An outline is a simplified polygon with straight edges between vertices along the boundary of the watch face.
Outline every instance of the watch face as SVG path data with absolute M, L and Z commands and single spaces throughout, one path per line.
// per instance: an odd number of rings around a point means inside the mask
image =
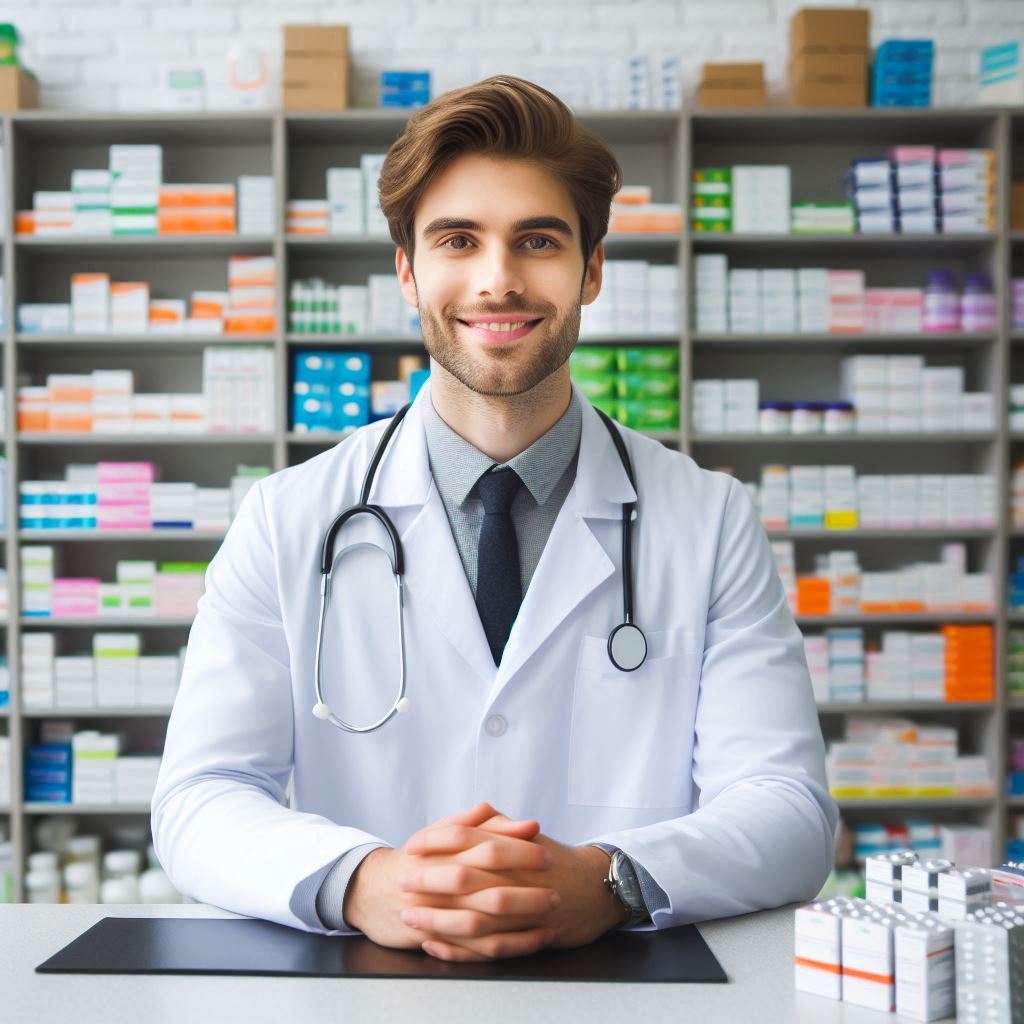
M 637 877 L 631 862 L 626 855 L 619 851 L 614 855 L 611 866 L 611 874 L 617 884 L 616 889 L 623 902 L 633 910 L 644 910 L 645 906 Z

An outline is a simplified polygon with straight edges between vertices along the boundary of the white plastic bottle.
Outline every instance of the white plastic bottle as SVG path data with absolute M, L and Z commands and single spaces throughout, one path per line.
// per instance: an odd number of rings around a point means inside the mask
M 126 877 L 137 879 L 141 869 L 141 854 L 135 850 L 121 849 L 108 851 L 103 858 L 103 880 Z
M 133 904 L 140 903 L 138 879 L 134 876 L 122 876 L 109 878 L 103 881 L 100 890 L 100 903 L 105 904 Z
M 25 888 L 28 903 L 57 904 L 61 902 L 61 891 L 60 878 L 55 872 L 43 871 L 32 871 L 27 873 L 25 880 Z
M 64 883 L 67 902 L 71 904 L 95 904 L 99 902 L 99 881 L 94 865 L 87 861 L 80 861 L 67 864 L 64 869 Z
M 144 872 L 139 881 L 139 902 L 147 904 L 162 903 L 181 903 L 182 899 L 180 894 L 174 889 L 162 868 L 153 866 Z

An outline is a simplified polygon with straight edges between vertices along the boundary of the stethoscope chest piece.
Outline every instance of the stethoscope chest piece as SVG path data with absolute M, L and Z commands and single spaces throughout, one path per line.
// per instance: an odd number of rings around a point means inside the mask
M 613 630 L 608 639 L 608 652 L 611 662 L 620 670 L 625 672 L 636 671 L 644 662 L 647 655 L 647 645 L 645 636 L 639 627 L 631 623 L 622 623 Z

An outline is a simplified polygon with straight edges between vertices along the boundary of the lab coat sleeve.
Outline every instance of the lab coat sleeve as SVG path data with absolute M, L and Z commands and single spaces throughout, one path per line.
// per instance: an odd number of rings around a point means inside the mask
M 281 616 L 272 539 L 269 532 L 260 484 L 251 489 L 206 574 L 206 585 L 189 638 L 180 688 L 171 716 L 152 806 L 151 824 L 155 851 L 173 886 L 184 895 L 231 911 L 322 934 L 359 934 L 354 930 L 327 930 L 315 912 L 316 895 L 327 872 L 349 850 L 370 843 L 388 845 L 385 840 L 355 828 L 341 826 L 322 816 L 288 809 L 285 796 L 293 764 L 294 723 L 289 652 Z
M 653 920 L 630 929 L 647 931 L 740 914 L 815 898 L 834 863 L 833 838 L 839 812 L 826 786 L 823 742 L 800 633 L 789 608 L 769 545 L 750 497 L 739 482 L 731 480 L 723 512 L 710 591 L 695 728 L 692 773 L 698 792 L 697 809 L 689 815 L 586 840 L 614 844 L 647 870 L 667 894 L 671 906 L 653 912 Z

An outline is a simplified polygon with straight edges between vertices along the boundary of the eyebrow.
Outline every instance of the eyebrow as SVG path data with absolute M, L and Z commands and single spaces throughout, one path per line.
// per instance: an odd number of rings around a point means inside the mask
M 560 234 L 568 240 L 572 240 L 574 236 L 570 226 L 564 219 L 554 216 L 539 216 L 519 220 L 512 225 L 512 234 L 533 230 L 552 230 Z M 482 230 L 482 225 L 472 219 L 443 217 L 430 222 L 424 230 L 423 237 L 428 238 L 450 230 Z

